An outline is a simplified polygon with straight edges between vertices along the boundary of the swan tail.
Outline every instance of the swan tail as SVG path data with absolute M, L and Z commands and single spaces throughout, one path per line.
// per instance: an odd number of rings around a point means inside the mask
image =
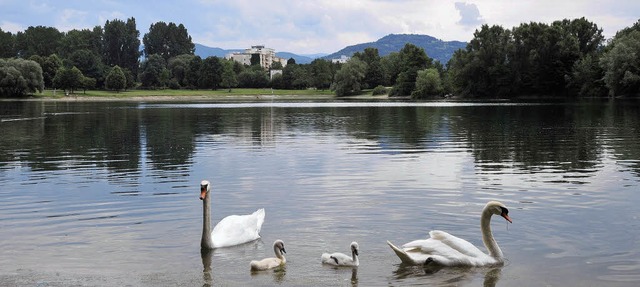
M 262 224 L 263 225 L 265 217 L 265 212 L 264 208 L 261 208 L 254 212 L 254 216 L 255 214 L 257 218 L 257 232 L 259 235 L 261 228 Z
M 403 263 L 407 264 L 411 264 L 411 265 L 415 264 L 415 261 L 402 249 L 396 246 L 389 241 L 386 242 L 400 259 Z
M 331 254 L 327 253 L 323 253 L 321 257 L 321 262 L 327 264 L 331 264 L 330 260 L 331 262 L 332 258 L 331 260 Z

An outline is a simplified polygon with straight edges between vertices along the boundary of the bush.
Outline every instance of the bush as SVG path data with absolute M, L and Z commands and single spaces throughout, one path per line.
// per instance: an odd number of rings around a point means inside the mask
M 21 59 L 7 59 L 9 60 L 0 59 L 0 95 L 5 96 L 23 96 L 29 93 L 33 93 L 37 91 L 42 91 L 44 87 L 44 83 L 42 69 L 38 63 L 34 61 Z
M 170 89 L 176 90 L 180 89 L 180 85 L 177 79 L 176 78 L 172 78 L 169 82 L 168 85 Z
M 373 96 L 378 95 L 384 95 L 388 93 L 388 89 L 381 85 L 377 85 L 372 91 L 372 94 Z

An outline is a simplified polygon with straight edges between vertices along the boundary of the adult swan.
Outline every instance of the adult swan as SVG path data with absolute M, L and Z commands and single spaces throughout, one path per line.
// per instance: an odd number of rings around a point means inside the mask
M 445 232 L 436 230 L 429 232 L 430 238 L 426 239 L 417 240 L 404 244 L 400 249 L 387 240 L 388 244 L 404 264 L 415 265 L 463 266 L 501 266 L 504 262 L 503 254 L 492 235 L 490 224 L 491 215 L 499 215 L 511 223 L 512 221 L 508 215 L 508 210 L 504 204 L 496 201 L 489 201 L 483 209 L 480 222 L 483 242 L 490 254 L 486 254 L 469 242 Z
M 210 197 L 211 185 L 209 181 L 203 180 L 200 187 L 200 198 L 203 202 L 203 226 L 201 244 L 201 249 L 209 249 L 233 246 L 252 241 L 260 238 L 259 232 L 264 221 L 265 213 L 264 209 L 260 209 L 249 215 L 231 215 L 223 218 L 214 228 L 211 232 L 210 205 Z

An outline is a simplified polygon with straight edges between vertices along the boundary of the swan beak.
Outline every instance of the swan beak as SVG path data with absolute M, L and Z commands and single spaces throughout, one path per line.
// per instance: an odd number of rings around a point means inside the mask
M 204 200 L 206 196 L 206 188 L 201 188 L 200 200 Z
M 285 248 L 282 248 L 281 251 L 283 254 L 286 254 Z
M 509 223 L 512 223 L 512 221 L 509 216 L 505 213 L 502 213 L 501 216 L 506 219 Z

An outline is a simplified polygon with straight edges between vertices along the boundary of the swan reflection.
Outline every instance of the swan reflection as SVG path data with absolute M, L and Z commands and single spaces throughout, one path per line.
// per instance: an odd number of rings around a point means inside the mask
M 209 249 L 201 249 L 201 255 L 203 267 L 203 287 L 209 287 L 213 286 L 212 266 L 212 256 L 214 252 L 213 250 Z
M 400 264 L 393 274 L 394 279 L 398 280 L 406 280 L 419 277 L 422 281 L 426 277 L 428 277 L 429 281 L 424 283 L 428 285 L 447 285 L 466 285 L 474 281 L 478 275 L 483 275 L 483 286 L 488 287 L 495 287 L 501 276 L 502 267 L 487 268 L 467 267 L 454 267 L 428 266 L 428 267 Z
M 264 243 L 259 239 L 254 241 L 232 247 L 212 249 L 201 249 L 201 256 L 203 268 L 203 287 L 209 287 L 214 286 L 213 279 L 212 263 L 214 255 L 218 261 L 233 260 L 238 258 L 238 256 L 245 257 L 254 253 L 258 250 L 264 248 Z
M 286 265 L 281 265 L 277 267 L 272 269 L 264 270 L 251 270 L 251 275 L 252 277 L 257 276 L 262 276 L 267 274 L 271 274 L 273 278 L 273 281 L 277 283 L 283 283 L 285 278 L 286 272 Z

